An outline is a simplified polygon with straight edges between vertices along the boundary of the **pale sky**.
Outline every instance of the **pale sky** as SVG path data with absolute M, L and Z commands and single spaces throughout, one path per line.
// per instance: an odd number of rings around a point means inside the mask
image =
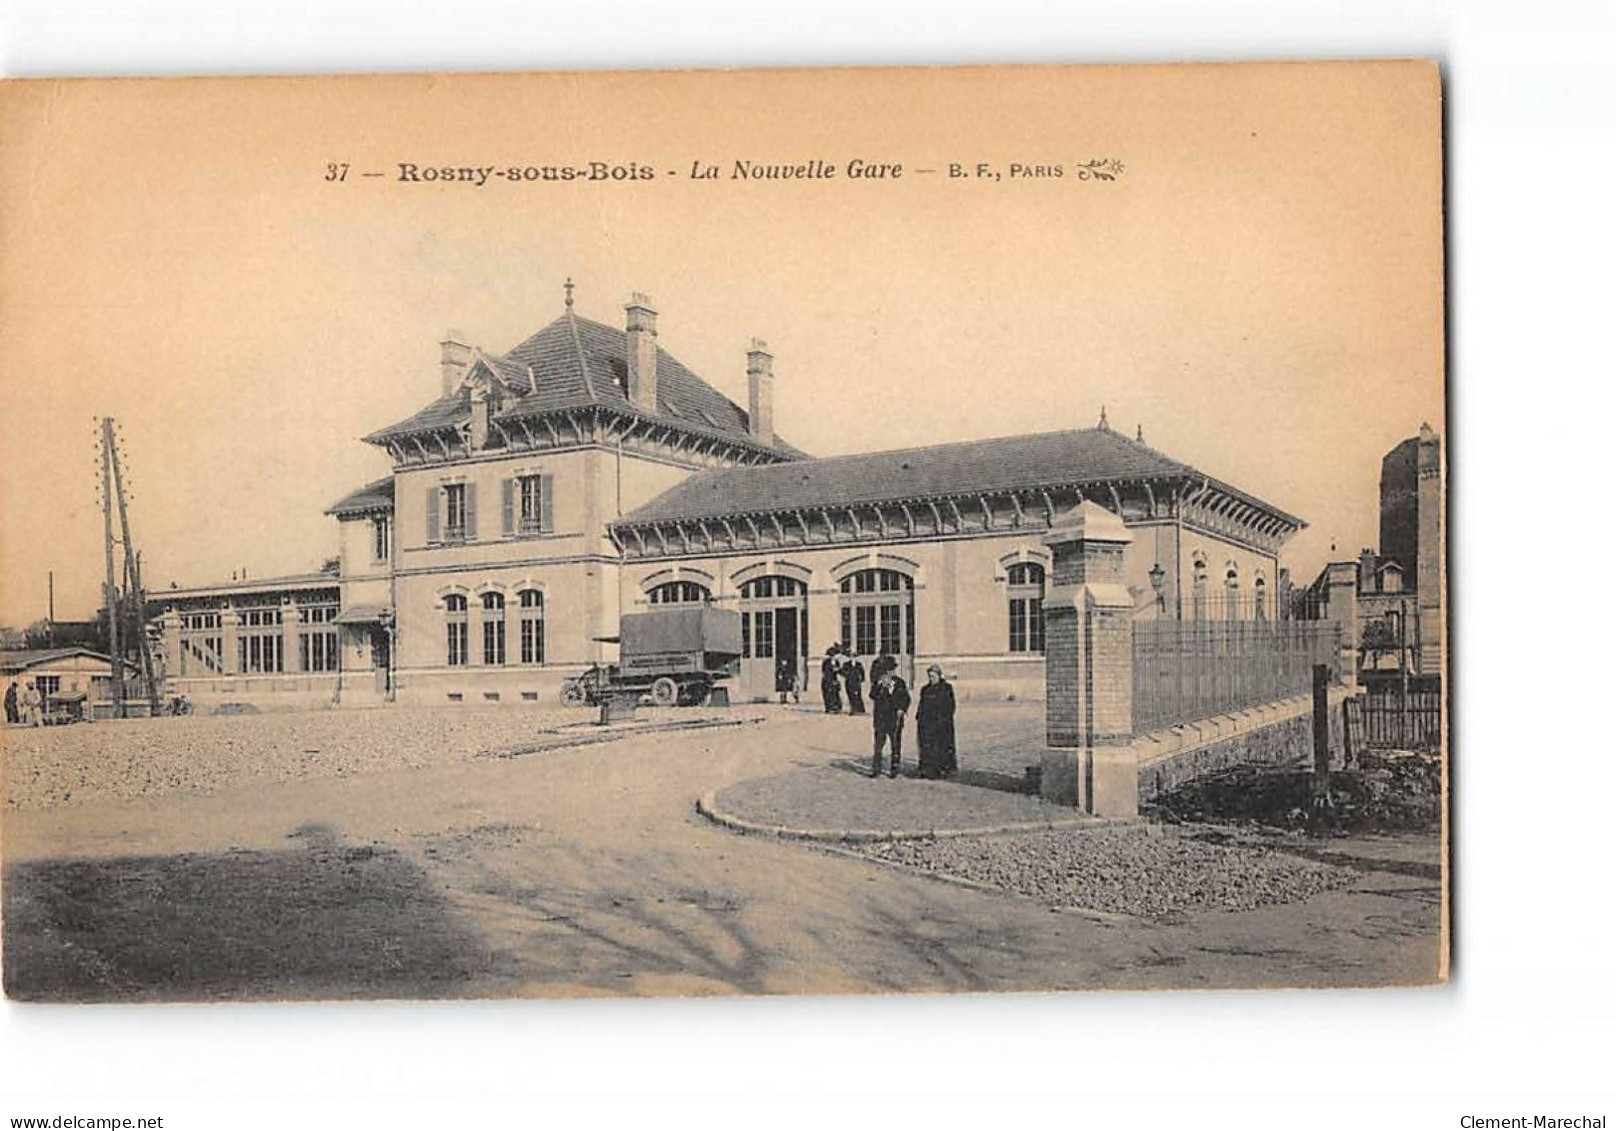
M 663 346 L 744 407 L 748 340 L 764 337 L 777 357 L 776 427 L 797 446 L 824 455 L 1093 425 L 1104 403 L 1112 424 L 1310 522 L 1283 555 L 1299 580 L 1377 540 L 1379 458 L 1424 421 L 1443 428 L 1439 98 L 1434 65 L 1326 65 L 274 80 L 164 80 L 15 84 L 0 89 L 0 444 L 6 467 L 0 547 L 0 623 L 23 624 L 45 614 L 47 570 L 55 570 L 58 619 L 92 616 L 103 568 L 93 416 L 118 418 L 149 587 L 308 571 L 337 551 L 330 502 L 388 469 L 384 455 L 357 440 L 436 397 L 438 341 L 451 325 L 489 351 L 504 351 L 562 312 L 562 280 L 575 278 L 579 313 L 617 326 L 631 290 L 653 296 Z M 578 165 L 595 160 L 656 168 L 651 182 L 398 184 L 397 165 Z M 692 182 L 691 162 L 798 162 L 901 161 L 899 181 Z M 1108 157 L 1127 166 L 1114 183 L 1077 182 L 1073 164 Z M 1009 163 L 1065 165 L 1062 179 L 1009 180 Z M 994 165 L 1003 179 L 948 179 L 947 163 Z M 347 182 L 322 180 L 328 161 L 350 162 Z

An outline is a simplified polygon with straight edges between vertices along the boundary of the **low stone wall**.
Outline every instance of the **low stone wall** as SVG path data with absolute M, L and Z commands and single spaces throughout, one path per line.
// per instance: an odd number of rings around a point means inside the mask
M 198 713 L 206 713 L 225 703 L 248 704 L 260 710 L 307 710 L 331 707 L 337 678 L 336 673 L 289 673 L 277 675 L 266 675 L 168 678 L 165 685 L 165 695 L 183 695 Z
M 1197 779 L 1240 765 L 1311 766 L 1313 757 L 1312 704 L 1311 695 L 1295 697 L 1237 713 L 1222 715 L 1138 737 L 1132 745 L 1137 765 L 1139 800 L 1147 800 Z M 1329 689 L 1330 762 L 1334 769 L 1344 764 L 1341 704 L 1348 695 L 1344 688 Z

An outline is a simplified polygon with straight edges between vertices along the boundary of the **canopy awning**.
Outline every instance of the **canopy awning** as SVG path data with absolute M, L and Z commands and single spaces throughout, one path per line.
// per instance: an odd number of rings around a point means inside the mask
M 393 610 L 390 606 L 378 605 L 358 605 L 341 611 L 335 620 L 335 624 L 346 625 L 379 624 L 392 619 Z

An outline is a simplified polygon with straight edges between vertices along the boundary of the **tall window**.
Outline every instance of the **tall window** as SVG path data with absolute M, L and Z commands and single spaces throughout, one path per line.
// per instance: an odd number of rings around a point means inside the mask
M 711 600 L 711 593 L 706 587 L 696 582 L 680 580 L 662 583 L 649 591 L 648 596 L 650 604 L 671 604 L 707 602 Z
M 466 484 L 449 484 L 444 486 L 445 527 L 444 535 L 446 541 L 464 541 L 468 535 L 468 527 L 467 488 Z
M 538 475 L 528 475 L 517 478 L 517 491 L 519 504 L 518 529 L 521 534 L 537 534 L 543 527 L 543 510 L 542 477 Z
M 1239 580 L 1237 568 L 1231 563 L 1227 568 L 1225 576 L 1225 619 L 1232 621 L 1242 619 L 1241 611 L 1239 605 Z
M 1260 575 L 1255 578 L 1253 585 L 1254 603 L 1254 616 L 1256 620 L 1262 621 L 1268 619 L 1267 600 L 1267 587 L 1265 578 Z
M 1194 621 L 1203 621 L 1206 617 L 1207 577 L 1207 564 L 1204 558 L 1196 557 L 1193 562 L 1192 583 L 1192 612 Z
M 771 575 L 748 581 L 740 586 L 739 593 L 742 604 L 742 658 L 774 658 L 777 646 L 787 654 L 794 648 L 806 655 L 806 584 L 794 578 L 780 575 Z M 796 618 L 791 622 L 794 628 L 781 628 L 781 634 L 795 630 L 795 640 L 788 638 L 776 639 L 778 615 Z
M 855 655 L 898 654 L 913 655 L 915 646 L 913 604 L 913 579 L 895 570 L 882 568 L 861 570 L 844 578 L 840 584 L 841 635 L 843 647 Z
M 299 639 L 301 670 L 308 672 L 329 672 L 338 670 L 337 634 L 334 623 L 338 610 L 336 605 L 304 605 L 298 607 Z
M 494 591 L 481 595 L 482 611 L 483 665 L 502 666 L 506 663 L 506 643 L 505 600 L 503 595 Z
M 373 533 L 373 559 L 377 562 L 386 562 L 390 560 L 391 554 L 391 520 L 382 516 L 372 519 Z
M 1008 571 L 1009 651 L 1013 653 L 1042 653 L 1045 649 L 1043 602 L 1045 590 L 1045 571 L 1041 563 L 1025 562 L 1012 565 Z
M 277 607 L 244 609 L 240 613 L 240 627 L 238 639 L 238 671 L 249 674 L 271 674 L 284 672 L 283 640 L 281 631 L 283 610 Z
M 520 621 L 520 659 L 523 664 L 544 664 L 544 601 L 542 591 L 527 589 L 519 593 Z
M 452 666 L 465 666 L 468 662 L 468 626 L 467 622 L 468 604 L 466 597 L 460 594 L 450 594 L 445 599 L 447 627 L 447 665 Z
M 221 624 L 221 613 L 212 610 L 181 614 L 181 623 L 179 667 L 181 676 L 194 676 L 218 674 L 224 670 Z

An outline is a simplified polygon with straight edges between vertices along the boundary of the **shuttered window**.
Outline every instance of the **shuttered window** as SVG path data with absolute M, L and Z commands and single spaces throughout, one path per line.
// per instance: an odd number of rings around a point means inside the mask
M 553 476 L 534 473 L 503 480 L 501 486 L 502 533 L 507 536 L 534 536 L 553 532 Z

